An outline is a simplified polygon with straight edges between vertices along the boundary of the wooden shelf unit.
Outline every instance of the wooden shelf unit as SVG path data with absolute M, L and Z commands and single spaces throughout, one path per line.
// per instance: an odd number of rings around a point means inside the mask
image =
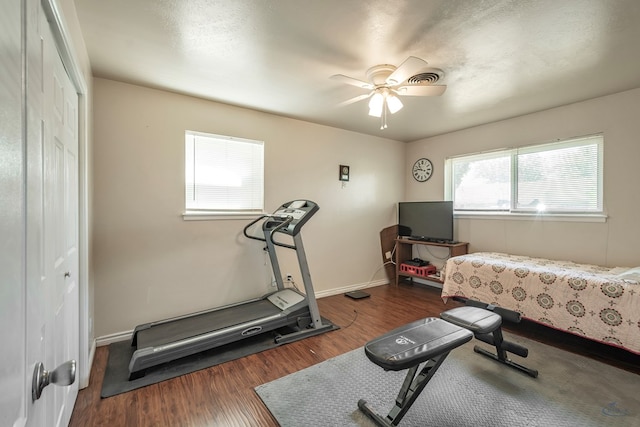
M 444 283 L 440 277 L 432 276 L 427 277 L 416 275 L 406 272 L 400 270 L 400 265 L 406 261 L 413 258 L 412 253 L 413 245 L 417 245 L 443 247 L 448 248 L 449 252 L 449 258 L 461 255 L 464 255 L 468 253 L 468 242 L 446 243 L 442 243 L 409 239 L 407 238 L 395 238 L 396 246 L 396 254 L 395 259 L 396 263 L 395 280 L 396 287 L 399 284 L 401 279 L 406 278 L 412 279 L 417 278 L 429 280 L 440 283 Z

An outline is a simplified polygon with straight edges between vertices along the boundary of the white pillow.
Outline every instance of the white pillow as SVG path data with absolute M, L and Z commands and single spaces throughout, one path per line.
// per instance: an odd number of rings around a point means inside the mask
M 634 267 L 636 268 L 631 268 L 617 275 L 620 279 L 627 281 L 633 282 L 640 283 L 640 267 Z

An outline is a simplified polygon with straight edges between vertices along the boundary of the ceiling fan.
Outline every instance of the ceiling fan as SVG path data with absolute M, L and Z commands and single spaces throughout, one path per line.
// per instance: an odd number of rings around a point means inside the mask
M 369 90 L 369 93 L 354 97 L 341 103 L 340 105 L 348 105 L 369 98 L 369 115 L 381 118 L 381 129 L 387 128 L 386 118 L 387 112 L 394 114 L 404 106 L 398 96 L 441 96 L 446 89 L 446 85 L 433 85 L 444 76 L 443 70 L 436 68 L 429 68 L 427 62 L 411 55 L 398 67 L 388 64 L 377 65 L 368 69 L 366 73 L 369 82 L 367 82 L 340 74 L 332 75 L 331 79 Z

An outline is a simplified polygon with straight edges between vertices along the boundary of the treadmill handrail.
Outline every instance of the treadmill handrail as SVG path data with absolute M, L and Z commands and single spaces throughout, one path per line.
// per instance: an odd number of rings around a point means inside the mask
M 269 239 L 271 243 L 277 246 L 279 246 L 291 249 L 296 249 L 296 246 L 283 243 L 275 241 L 273 237 L 275 232 L 276 233 L 281 229 L 287 226 L 292 222 L 293 218 L 292 216 L 288 216 L 285 221 L 284 221 L 271 230 L 269 234 Z
M 266 239 L 260 237 L 249 235 L 247 232 L 248 229 L 255 224 L 261 220 L 268 217 L 271 217 L 271 215 L 261 215 L 261 216 L 252 221 L 247 225 L 243 228 L 243 233 L 247 238 L 261 241 L 266 242 Z
M 295 250 L 297 248 L 295 246 L 275 241 L 273 238 L 274 233 L 279 231 L 279 230 L 288 226 L 292 222 L 294 218 L 291 216 L 287 216 L 286 218 L 269 232 L 269 240 L 275 245 Z M 243 228 L 243 233 L 247 238 L 261 241 L 266 242 L 266 239 L 248 234 L 247 230 L 255 224 L 261 220 L 268 218 L 273 218 L 282 219 L 282 216 L 268 215 L 261 215 L 261 216 L 252 221 Z

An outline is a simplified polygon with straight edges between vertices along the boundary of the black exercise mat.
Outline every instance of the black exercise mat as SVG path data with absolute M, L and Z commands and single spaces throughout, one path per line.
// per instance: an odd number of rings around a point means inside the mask
M 129 372 L 128 368 L 130 360 L 134 350 L 129 341 L 116 342 L 109 345 L 109 354 L 100 397 L 106 398 L 160 382 L 203 369 L 283 345 L 275 343 L 275 335 L 284 335 L 292 330 L 288 328 L 282 328 L 277 330 L 254 336 L 235 343 L 230 344 L 179 359 L 147 369 L 144 377 L 128 381 Z M 326 319 L 322 318 L 323 323 L 333 326 L 327 332 L 340 328 Z

